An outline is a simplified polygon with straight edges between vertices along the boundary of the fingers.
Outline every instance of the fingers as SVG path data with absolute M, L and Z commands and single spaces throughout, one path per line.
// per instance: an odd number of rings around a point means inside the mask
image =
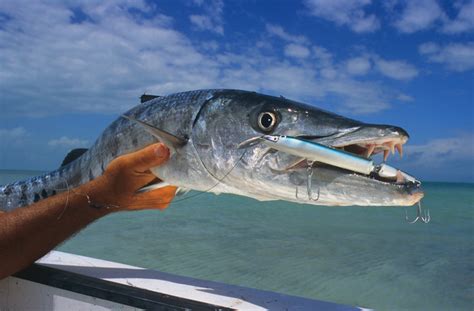
M 158 143 L 146 147 L 138 151 L 125 155 L 123 160 L 126 162 L 130 169 L 136 172 L 147 172 L 150 168 L 158 166 L 165 162 L 169 157 L 170 153 L 168 148 L 164 144 Z
M 176 191 L 178 187 L 173 186 L 169 186 L 162 188 L 144 193 L 137 194 L 134 198 L 131 208 L 132 209 L 165 209 L 171 202 L 175 196 Z
M 115 202 L 114 205 L 123 206 L 123 210 L 127 210 L 151 208 L 157 208 L 162 209 L 167 207 L 175 195 L 176 187 L 165 187 L 152 191 L 138 194 L 135 192 L 143 187 L 155 182 L 160 182 L 150 170 L 151 168 L 156 167 L 164 163 L 170 156 L 169 149 L 161 143 L 153 144 L 135 152 L 121 156 L 111 162 L 102 176 L 95 181 L 98 183 L 102 181 L 104 190 L 101 197 L 106 198 L 108 202 Z

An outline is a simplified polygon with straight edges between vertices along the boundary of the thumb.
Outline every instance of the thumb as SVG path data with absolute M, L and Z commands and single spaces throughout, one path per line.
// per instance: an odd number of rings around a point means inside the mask
M 158 166 L 165 162 L 169 158 L 170 154 L 169 150 L 164 144 L 160 143 L 156 143 L 148 146 L 138 151 L 126 155 L 124 160 L 128 163 L 133 170 L 139 172 L 144 172 L 148 170 L 153 167 Z

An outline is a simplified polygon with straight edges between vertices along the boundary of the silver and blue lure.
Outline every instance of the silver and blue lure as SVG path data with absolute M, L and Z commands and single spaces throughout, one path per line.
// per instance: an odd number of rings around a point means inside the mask
M 421 183 L 413 177 L 395 168 L 384 163 L 377 165 L 370 159 L 365 158 L 337 149 L 326 146 L 315 142 L 309 141 L 294 137 L 289 136 L 269 135 L 265 135 L 261 137 L 261 142 L 276 150 L 304 158 L 310 161 L 319 162 L 338 167 L 366 175 L 375 174 L 383 178 L 396 180 L 401 177 L 406 181 L 416 183 Z

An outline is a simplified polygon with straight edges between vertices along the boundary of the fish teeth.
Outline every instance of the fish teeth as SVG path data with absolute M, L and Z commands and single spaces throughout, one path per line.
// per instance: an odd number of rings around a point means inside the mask
M 367 158 L 371 156 L 373 153 L 375 149 L 375 144 L 369 144 L 371 145 L 367 145 L 366 156 Z
M 384 150 L 383 160 L 385 163 L 388 157 L 390 152 L 388 152 L 390 151 L 386 149 L 387 150 Z
M 403 146 L 400 142 L 399 144 L 396 144 L 395 147 L 399 153 L 401 159 L 403 156 Z
M 385 148 L 383 149 L 388 149 L 393 155 L 395 151 L 395 143 L 392 141 L 389 142 L 383 143 L 383 145 L 381 145 Z

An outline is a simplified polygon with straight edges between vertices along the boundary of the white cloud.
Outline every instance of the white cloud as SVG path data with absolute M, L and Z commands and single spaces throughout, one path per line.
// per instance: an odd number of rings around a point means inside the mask
M 331 53 L 325 48 L 321 46 L 313 46 L 313 53 L 315 57 L 322 65 L 327 66 L 331 65 L 333 61 L 333 57 Z
M 436 44 L 432 42 L 428 42 L 421 44 L 419 47 L 419 52 L 422 54 L 430 54 L 437 53 L 440 49 L 440 47 Z
M 420 0 L 418 1 L 406 1 L 406 5 L 400 17 L 396 20 L 394 24 L 397 29 L 402 32 L 407 33 L 411 33 L 422 30 L 432 27 L 435 22 L 444 17 L 444 13 L 438 4 L 436 0 Z
M 0 11 L 8 15 L 10 19 L 0 27 L 0 65 L 0 91 L 5 108 L 1 117 L 12 115 L 46 115 L 80 111 L 120 113 L 137 104 L 139 95 L 146 91 L 150 93 L 163 94 L 202 88 L 239 88 L 286 96 L 314 103 L 327 103 L 328 98 L 334 101 L 334 110 L 350 107 L 351 114 L 376 112 L 389 108 L 399 93 L 372 81 L 359 82 L 354 76 L 346 75 L 346 60 L 337 60 L 325 47 L 312 45 L 306 37 L 288 33 L 278 25 L 266 25 L 267 32 L 285 41 L 280 47 L 293 57 L 306 57 L 304 63 L 282 58 L 274 48 L 262 50 L 251 40 L 247 45 L 229 43 L 220 47 L 216 41 L 196 42 L 173 28 L 173 21 L 169 16 L 157 15 L 150 19 L 137 18 L 136 14 L 148 14 L 150 10 L 145 1 L 88 3 L 76 7 L 86 18 L 70 23 L 75 12 L 63 3 L 25 1 L 19 4 L 0 2 Z
M 357 33 L 372 32 L 376 30 L 380 27 L 380 22 L 374 14 L 367 14 L 365 11 L 366 7 L 370 6 L 372 1 L 370 0 L 306 0 L 305 3 L 312 15 L 331 21 L 340 26 L 347 26 Z
M 471 134 L 460 135 L 456 137 L 442 138 L 438 138 L 430 141 L 424 144 L 416 145 L 409 145 L 405 148 L 407 155 L 411 159 L 410 161 L 412 166 L 435 168 L 442 166 L 448 163 L 463 160 L 472 160 L 474 157 L 474 136 L 471 132 Z
M 451 4 L 451 9 L 456 13 L 454 18 L 450 19 L 436 0 L 422 0 L 416 1 L 398 0 L 394 0 L 385 5 L 391 15 L 396 11 L 392 9 L 399 4 L 402 8 L 402 12 L 395 20 L 394 25 L 400 32 L 407 33 L 412 33 L 425 30 L 432 28 L 447 34 L 455 34 L 474 30 L 474 0 L 462 1 L 457 1 L 446 4 Z
M 27 131 L 22 127 L 14 127 L 16 128 L 8 129 L 1 129 L 0 127 L 0 140 L 3 142 L 12 141 L 20 139 L 26 136 L 27 135 Z
M 66 136 L 62 136 L 62 137 L 48 141 L 48 145 L 52 147 L 59 147 L 74 148 L 87 147 L 90 141 L 77 138 L 70 138 Z
M 437 44 L 430 41 L 419 46 L 419 52 L 427 57 L 428 61 L 443 64 L 449 69 L 454 71 L 461 72 L 474 69 L 474 42 L 460 43 L 451 43 L 444 46 L 440 46 Z
M 465 3 L 459 2 L 455 3 L 455 5 L 459 10 L 457 15 L 455 19 L 446 21 L 442 30 L 443 32 L 448 33 L 458 33 L 470 31 L 474 30 L 474 0 L 472 0 Z
M 346 61 L 346 70 L 349 74 L 354 75 L 364 75 L 368 73 L 372 66 L 370 61 L 368 57 L 355 57 Z
M 294 43 L 302 44 L 306 44 L 310 41 L 304 36 L 300 35 L 293 35 L 285 31 L 281 26 L 272 24 L 266 24 L 266 28 L 267 32 L 283 40 Z
M 405 94 L 402 93 L 397 96 L 397 98 L 398 100 L 404 102 L 410 102 L 414 101 L 414 98 L 412 96 Z
M 374 58 L 375 65 L 378 71 L 382 74 L 390 78 L 400 80 L 410 80 L 418 75 L 418 70 L 412 65 L 404 61 L 398 60 L 385 60 L 379 57 Z
M 310 54 L 310 52 L 308 48 L 304 46 L 298 44 L 294 44 L 292 43 L 285 46 L 284 52 L 286 56 L 297 58 L 307 58 Z
M 195 4 L 200 7 L 203 7 L 205 14 L 194 14 L 189 17 L 191 22 L 198 30 L 205 31 L 210 31 L 222 35 L 224 34 L 223 19 L 223 12 L 224 4 L 222 0 L 213 0 L 208 2 L 200 1 L 194 1 L 194 5 Z
M 215 78 L 216 74 L 214 62 L 204 57 L 185 36 L 169 27 L 169 19 L 158 15 L 151 19 L 138 20 L 128 12 L 133 8 L 141 12 L 142 2 L 134 1 L 128 6 L 118 3 L 110 8 L 103 3 L 94 5 L 90 4 L 77 7 L 94 22 L 86 20 L 80 23 L 71 23 L 70 18 L 73 14 L 70 8 L 62 4 L 57 4 L 26 1 L 22 3 L 1 2 L 0 10 L 11 18 L 0 28 L 0 62 L 2 69 L 0 73 L 0 92 L 2 96 L 2 102 L 8 104 L 5 114 L 10 113 L 43 115 L 68 111 L 111 111 L 116 112 L 123 111 L 137 103 L 137 96 L 145 90 L 153 90 L 160 94 L 183 90 L 205 87 L 205 80 L 200 77 Z
M 215 25 L 210 17 L 205 15 L 191 15 L 190 17 L 190 21 L 200 30 L 208 30 L 223 35 L 224 31 L 223 27 L 220 25 Z

